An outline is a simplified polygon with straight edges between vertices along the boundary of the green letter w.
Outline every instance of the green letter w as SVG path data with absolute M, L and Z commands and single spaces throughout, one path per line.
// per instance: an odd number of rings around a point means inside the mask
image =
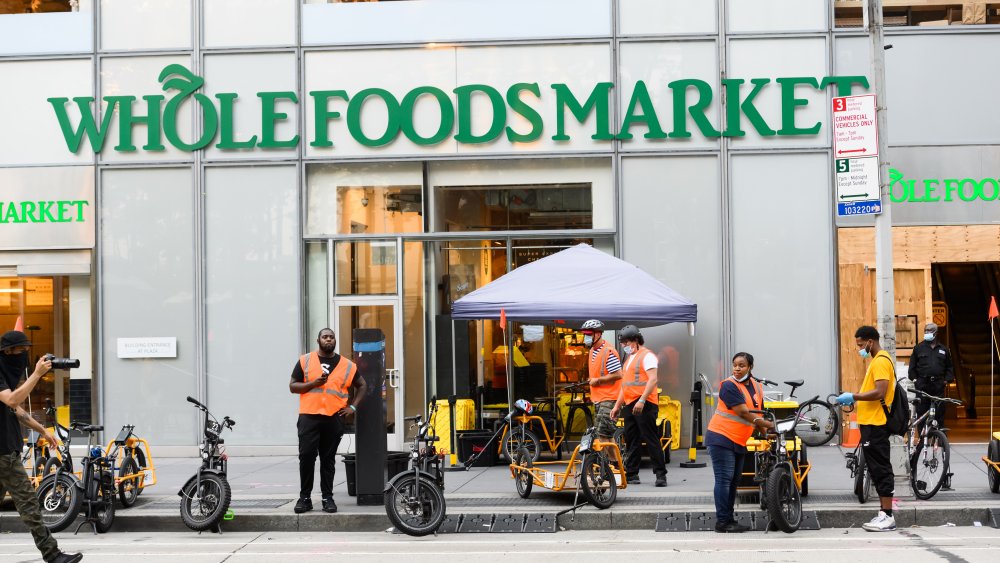
M 110 96 L 106 98 L 108 106 L 105 110 L 100 128 L 97 126 L 91 105 L 95 99 L 91 97 L 76 97 L 72 99 L 77 105 L 81 115 L 80 125 L 74 133 L 65 105 L 69 100 L 65 98 L 48 98 L 48 102 L 54 107 L 67 146 L 71 152 L 78 153 L 85 133 L 94 152 L 101 153 L 111 118 L 119 101 L 118 97 Z

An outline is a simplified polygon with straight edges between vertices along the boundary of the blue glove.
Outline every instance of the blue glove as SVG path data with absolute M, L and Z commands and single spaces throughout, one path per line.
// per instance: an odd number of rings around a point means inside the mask
M 855 400 L 852 393 L 848 392 L 844 392 L 836 398 L 836 402 L 840 405 L 850 406 L 854 404 Z

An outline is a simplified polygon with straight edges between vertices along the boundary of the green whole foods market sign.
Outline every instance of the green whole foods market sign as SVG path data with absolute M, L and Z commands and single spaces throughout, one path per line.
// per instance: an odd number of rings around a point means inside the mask
M 343 118 L 351 137 L 362 146 L 379 147 L 391 144 L 402 135 L 417 145 L 431 146 L 452 138 L 462 144 L 488 143 L 504 137 L 511 142 L 529 143 L 540 139 L 548 127 L 554 141 L 571 141 L 565 125 L 570 118 L 582 123 L 595 116 L 592 140 L 633 139 L 637 128 L 645 139 L 681 139 L 693 137 L 693 129 L 706 138 L 745 136 L 744 121 L 761 136 L 816 135 L 822 124 L 797 124 L 795 110 L 809 103 L 798 95 L 805 89 L 822 90 L 835 84 L 838 96 L 851 94 L 853 84 L 868 89 L 865 76 L 831 76 L 820 79 L 808 77 L 721 79 L 722 90 L 726 100 L 726 128 L 720 132 L 705 115 L 715 95 L 709 83 L 698 79 L 682 79 L 665 84 L 671 92 L 673 115 L 669 123 L 662 122 L 657 115 L 646 83 L 637 81 L 622 121 L 611 124 L 612 82 L 600 82 L 584 97 L 576 95 L 566 84 L 552 84 L 545 90 L 537 83 L 516 83 L 503 92 L 483 84 L 462 85 L 450 92 L 431 86 L 414 87 L 401 98 L 382 88 L 368 88 L 352 93 L 342 90 L 318 90 L 307 93 L 314 101 L 314 138 L 309 141 L 311 147 L 334 147 L 329 123 Z M 222 150 L 295 148 L 301 137 L 277 138 L 276 125 L 289 119 L 287 108 L 300 103 L 295 91 L 260 92 L 260 133 L 243 139 L 235 138 L 234 108 L 239 94 L 221 92 L 212 97 L 200 92 L 205 80 L 181 65 L 173 64 L 162 69 L 159 80 L 165 93 L 173 93 L 169 99 L 161 94 L 142 96 L 143 103 L 128 95 L 103 96 L 104 108 L 99 124 L 95 114 L 94 97 L 49 98 L 69 151 L 77 153 L 86 139 L 95 153 L 103 151 L 113 115 L 118 113 L 118 141 L 113 150 L 120 152 L 136 152 L 133 127 L 146 125 L 143 151 L 165 151 L 165 143 L 187 152 L 214 146 Z M 177 129 L 180 105 L 191 100 L 204 118 L 199 138 L 183 139 Z M 440 119 L 434 131 L 416 131 L 413 109 L 422 98 L 433 99 L 440 109 Z M 781 123 L 766 123 L 754 101 L 765 88 L 780 88 Z M 493 112 L 489 130 L 474 132 L 472 125 L 472 98 L 486 98 Z M 388 118 L 384 130 L 374 131 L 363 129 L 361 115 L 368 104 L 381 105 Z M 554 134 L 527 98 L 551 100 L 555 105 Z M 520 116 L 527 124 L 519 129 L 507 124 L 510 113 Z M 79 109 L 82 118 L 74 125 L 66 108 L 72 103 Z

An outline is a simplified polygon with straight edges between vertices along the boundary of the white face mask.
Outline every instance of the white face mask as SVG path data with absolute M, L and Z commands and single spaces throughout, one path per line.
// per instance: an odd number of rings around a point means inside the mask
M 929 342 L 934 340 L 935 338 L 935 333 L 925 333 L 924 336 L 924 340 Z
M 743 378 L 737 379 L 736 380 L 737 382 L 742 383 L 746 381 L 750 376 L 750 375 L 749 371 Z
M 584 344 L 589 347 L 592 346 L 593 342 L 593 336 L 591 335 L 585 335 L 584 338 Z
M 623 350 L 626 354 L 630 354 L 634 352 L 634 350 L 632 346 L 628 345 L 623 345 Z

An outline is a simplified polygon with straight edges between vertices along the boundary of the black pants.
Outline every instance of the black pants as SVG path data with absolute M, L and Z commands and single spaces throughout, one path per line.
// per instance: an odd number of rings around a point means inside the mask
M 335 416 L 300 414 L 297 423 L 299 446 L 300 484 L 300 498 L 309 498 L 313 489 L 315 462 L 318 454 L 320 461 L 320 487 L 323 498 L 333 497 L 332 489 L 335 472 L 335 455 L 344 432 L 344 424 L 341 416 Z
M 926 383 L 917 385 L 917 389 L 934 396 L 943 397 L 945 391 L 944 384 Z M 916 416 L 918 417 L 929 411 L 931 404 L 931 400 L 921 396 L 916 408 Z M 939 403 L 935 409 L 935 419 L 939 428 L 944 428 L 945 407 L 945 403 Z M 923 423 L 918 427 L 916 432 L 920 433 Z
M 659 440 L 660 434 L 657 430 L 655 422 L 658 414 L 658 405 L 648 402 L 644 404 L 641 414 L 635 416 L 632 410 L 637 400 L 623 406 L 624 422 L 624 436 L 627 449 L 624 460 L 626 476 L 638 476 L 641 458 L 641 442 L 646 441 L 647 451 L 653 467 L 654 474 L 658 476 L 667 474 L 664 457 Z
M 889 433 L 884 426 L 860 425 L 861 440 L 864 457 L 879 497 L 892 497 L 894 493 L 894 476 L 890 458 L 890 452 Z

